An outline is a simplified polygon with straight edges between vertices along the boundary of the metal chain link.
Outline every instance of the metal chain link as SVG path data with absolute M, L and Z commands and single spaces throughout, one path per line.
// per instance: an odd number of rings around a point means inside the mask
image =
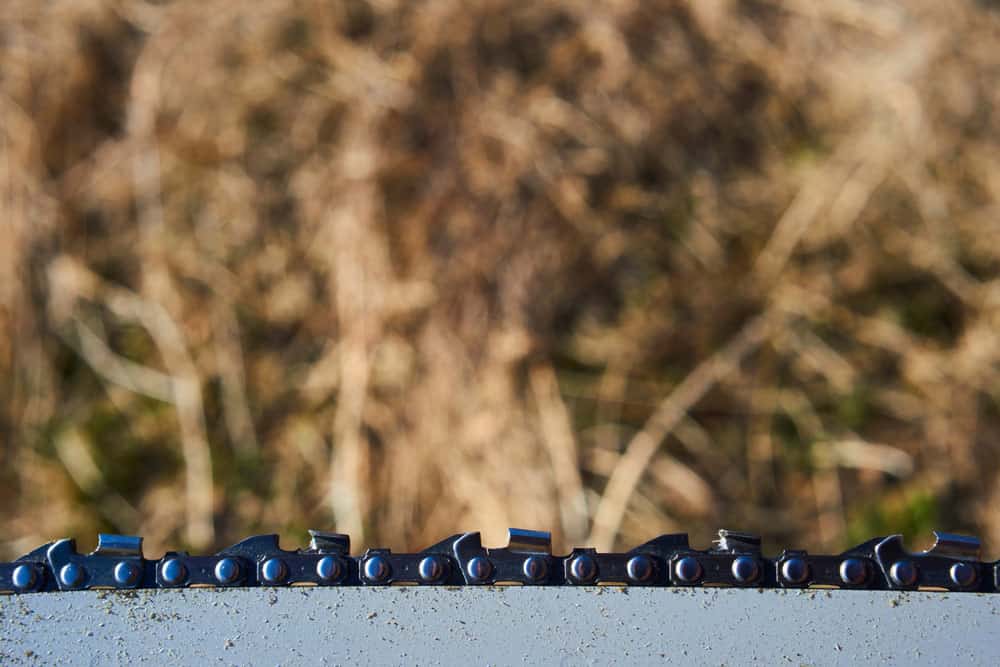
M 91 589 L 158 589 L 162 588 L 307 585 L 328 586 L 429 585 L 614 585 L 668 587 L 715 586 L 773 588 L 824 588 L 894 590 L 934 590 L 958 592 L 1000 592 L 1000 562 L 981 562 L 978 538 L 935 532 L 935 544 L 925 552 L 907 552 L 899 535 L 872 539 L 838 555 L 814 555 L 798 550 L 785 550 L 774 559 L 762 555 L 760 537 L 722 529 L 713 547 L 704 551 L 691 548 L 686 534 L 665 534 L 624 553 L 603 553 L 581 547 L 564 556 L 552 555 L 549 533 L 510 528 L 506 547 L 484 548 L 478 531 L 454 535 L 418 553 L 395 553 L 385 549 L 370 549 L 360 556 L 350 556 L 350 538 L 345 535 L 312 530 L 308 548 L 290 551 L 281 549 L 276 535 L 253 536 L 211 556 L 192 556 L 183 552 L 169 552 L 157 561 L 143 558 L 141 537 L 100 534 L 97 548 L 90 554 L 78 554 L 74 539 L 63 539 L 42 546 L 11 563 L 0 563 L 0 593 L 26 593 Z

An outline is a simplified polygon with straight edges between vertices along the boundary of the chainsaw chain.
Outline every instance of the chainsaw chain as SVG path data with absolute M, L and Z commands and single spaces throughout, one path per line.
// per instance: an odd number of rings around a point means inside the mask
M 78 554 L 74 539 L 63 539 L 45 545 L 10 563 L 0 563 L 0 593 L 23 593 L 93 589 L 142 589 L 308 585 L 331 586 L 435 585 L 457 586 L 514 584 L 547 586 L 612 585 L 667 587 L 721 586 L 767 588 L 829 588 L 883 590 L 938 590 L 958 592 L 1000 592 L 1000 562 L 980 562 L 978 538 L 934 532 L 936 541 L 928 551 L 908 553 L 899 535 L 872 539 L 838 555 L 814 555 L 798 550 L 786 550 L 774 558 L 762 556 L 760 537 L 724 529 L 710 550 L 692 549 L 685 534 L 665 534 L 624 553 L 599 553 L 595 549 L 579 548 L 564 556 L 552 555 L 549 533 L 510 528 L 507 547 L 484 548 L 478 531 L 454 535 L 418 553 L 394 553 L 386 549 L 369 549 L 361 556 L 350 556 L 350 538 L 345 535 L 312 530 L 308 548 L 283 551 L 275 534 L 250 537 L 212 556 L 192 556 L 185 552 L 168 552 L 160 560 L 147 560 L 142 555 L 142 538 L 102 534 L 93 553 Z

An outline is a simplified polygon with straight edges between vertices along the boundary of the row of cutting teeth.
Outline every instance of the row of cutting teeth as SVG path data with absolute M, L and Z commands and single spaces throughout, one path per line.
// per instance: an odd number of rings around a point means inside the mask
M 181 587 L 194 585 L 389 584 L 493 583 L 552 584 L 714 585 L 804 587 L 812 584 L 844 587 L 905 588 L 929 585 L 951 590 L 996 590 L 1000 585 L 1000 565 L 978 563 L 979 543 L 976 538 L 935 533 L 936 542 L 929 551 L 911 554 L 904 550 L 899 536 L 873 539 L 838 556 L 812 556 L 800 551 L 786 551 L 776 560 L 760 556 L 760 537 L 724 530 L 712 550 L 691 550 L 686 535 L 663 535 L 627 553 L 602 554 L 590 549 L 576 549 L 565 557 L 552 556 L 549 534 L 510 528 L 507 547 L 483 549 L 478 532 L 455 535 L 418 554 L 397 554 L 374 548 L 360 557 L 351 557 L 348 536 L 312 530 L 309 548 L 292 552 L 280 549 L 276 535 L 255 536 L 212 556 L 190 556 L 184 553 L 168 553 L 158 562 L 142 558 L 142 538 L 101 534 L 95 552 L 78 554 L 73 540 L 65 539 L 46 545 L 13 563 L 0 564 L 0 590 L 19 592 L 56 589 Z

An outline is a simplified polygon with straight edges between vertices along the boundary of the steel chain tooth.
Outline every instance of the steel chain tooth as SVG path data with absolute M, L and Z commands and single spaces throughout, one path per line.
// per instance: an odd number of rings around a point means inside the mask
M 88 554 L 78 554 L 74 540 L 59 540 L 43 546 L 13 562 L 0 564 L 0 593 L 25 593 L 96 588 L 167 588 L 196 586 L 375 585 L 409 584 L 436 585 L 515 583 L 527 585 L 734 586 L 770 588 L 803 588 L 813 586 L 882 590 L 903 589 L 1000 592 L 1000 562 L 979 561 L 980 544 L 977 538 L 934 532 L 936 542 L 925 552 L 908 552 L 899 535 L 873 539 L 838 555 L 818 555 L 787 549 L 773 559 L 762 555 L 760 537 L 727 529 L 719 532 L 719 539 L 708 550 L 691 549 L 684 534 L 663 535 L 625 553 L 600 553 L 593 549 L 575 549 L 565 557 L 552 555 L 550 534 L 511 528 L 506 547 L 483 548 L 478 533 L 459 533 L 419 553 L 394 553 L 385 549 L 371 549 L 359 556 L 351 556 L 348 536 L 311 530 L 309 547 L 290 552 L 279 547 L 277 535 L 253 536 L 213 556 L 194 556 L 181 552 L 169 552 L 157 561 L 142 557 L 141 538 L 100 534 L 97 549 Z

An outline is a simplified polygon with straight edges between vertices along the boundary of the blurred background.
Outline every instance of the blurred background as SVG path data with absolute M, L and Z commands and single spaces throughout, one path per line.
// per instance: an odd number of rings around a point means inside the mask
M 993 559 L 1000 553 L 1000 9 L 995 1 L 926 0 L 452 1 L 5 0 L 0 29 L 0 555 L 8 559 L 52 538 L 75 535 L 89 549 L 97 531 L 143 534 L 154 558 L 167 547 L 211 551 L 255 532 L 280 532 L 287 547 L 304 543 L 308 527 L 350 532 L 355 545 L 418 549 L 454 532 L 481 529 L 488 544 L 503 544 L 507 525 L 552 530 L 557 546 L 630 547 L 663 532 L 688 532 L 704 548 L 719 527 L 760 532 L 767 546 L 836 550 L 881 533 L 903 531 L 912 547 L 927 546 L 931 528 L 981 534 Z

